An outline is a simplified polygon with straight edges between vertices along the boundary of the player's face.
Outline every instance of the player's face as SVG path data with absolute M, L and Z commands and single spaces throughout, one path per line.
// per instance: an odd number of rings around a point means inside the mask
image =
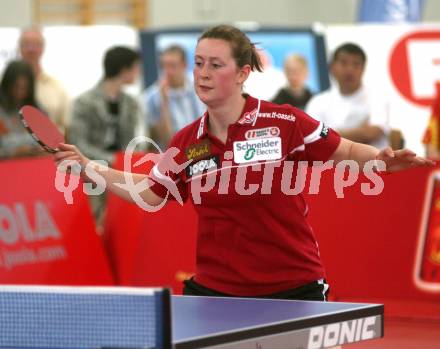
M 343 93 L 352 93 L 356 91 L 360 86 L 363 73 L 364 69 L 364 63 L 359 55 L 342 52 L 337 55 L 337 56 L 331 67 L 331 71 L 338 83 L 340 88 Z
M 227 102 L 230 97 L 236 94 L 241 95 L 242 85 L 248 76 L 250 69 L 249 64 L 239 69 L 232 55 L 231 47 L 229 43 L 220 39 L 202 39 L 198 44 L 195 51 L 194 81 L 196 92 L 200 99 L 208 106 L 215 106 Z

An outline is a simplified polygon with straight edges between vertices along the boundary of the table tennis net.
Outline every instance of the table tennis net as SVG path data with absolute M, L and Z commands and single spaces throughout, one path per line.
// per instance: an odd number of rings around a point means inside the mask
M 20 287 L 0 286 L 0 348 L 91 349 L 108 348 L 167 348 L 167 342 L 171 342 L 168 331 L 170 324 L 170 296 L 168 290 L 158 289 L 107 288 L 98 288 L 32 287 Z

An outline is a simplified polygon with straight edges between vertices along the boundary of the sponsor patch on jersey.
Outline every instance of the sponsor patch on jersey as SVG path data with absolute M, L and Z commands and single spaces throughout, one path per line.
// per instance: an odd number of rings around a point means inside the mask
M 280 132 L 279 128 L 275 126 L 271 127 L 269 127 L 258 129 L 253 129 L 246 131 L 245 136 L 246 139 L 251 139 L 266 138 L 279 136 Z
M 243 117 L 237 122 L 240 124 L 252 124 L 257 116 L 257 108 L 256 108 L 252 110 L 252 111 L 244 113 Z
M 324 124 L 323 123 L 323 127 L 321 131 L 320 136 L 322 138 L 326 138 L 328 135 L 329 131 L 329 127 Z
M 259 118 L 274 118 L 286 120 L 293 122 L 295 122 L 296 118 L 295 115 L 291 114 L 287 114 L 275 112 L 260 112 L 258 115 Z
M 193 145 L 185 149 L 185 153 L 188 160 L 194 160 L 203 158 L 208 156 L 211 154 L 210 143 L 206 141 L 201 143 Z
M 190 178 L 194 176 L 199 175 L 210 170 L 218 168 L 220 162 L 219 157 L 220 156 L 216 155 L 206 159 L 200 160 L 195 163 L 192 164 L 186 168 L 186 172 L 187 178 Z
M 233 142 L 234 157 L 234 161 L 239 164 L 257 161 L 261 161 L 274 160 L 281 159 L 282 155 L 281 138 L 279 137 L 269 137 L 271 138 L 252 139 L 252 140 Z

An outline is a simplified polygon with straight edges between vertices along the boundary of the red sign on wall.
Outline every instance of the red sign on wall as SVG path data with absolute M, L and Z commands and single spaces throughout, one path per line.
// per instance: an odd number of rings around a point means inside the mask
M 403 96 L 407 100 L 420 106 L 430 106 L 435 96 L 435 85 L 440 82 L 440 30 L 427 30 L 423 31 L 413 32 L 401 38 L 392 50 L 389 62 L 389 66 L 391 78 L 396 88 Z

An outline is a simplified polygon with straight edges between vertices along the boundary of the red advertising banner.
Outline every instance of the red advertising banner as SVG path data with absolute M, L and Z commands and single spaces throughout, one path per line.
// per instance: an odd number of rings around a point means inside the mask
M 78 186 L 72 193 L 72 205 L 66 202 L 63 193 L 57 190 L 55 186 L 56 169 L 52 159 L 44 157 L 31 159 L 0 161 L 0 283 L 5 284 L 87 285 L 112 285 L 114 281 L 101 242 L 96 232 L 88 201 L 82 190 L 82 182 L 78 182 Z
M 386 313 L 402 316 L 440 319 L 440 284 L 432 272 L 434 264 L 427 264 L 427 253 L 432 252 L 431 248 L 439 222 L 436 210 L 436 191 L 432 175 L 439 170 L 426 168 L 410 170 L 385 176 L 382 194 L 375 196 L 362 195 L 361 185 L 369 181 L 361 176 L 355 185 L 344 189 L 344 198 L 337 198 L 333 188 L 334 177 L 332 172 L 325 172 L 322 177 L 319 195 L 306 195 L 310 210 L 309 220 L 315 231 L 331 288 L 331 295 L 334 300 L 349 301 L 364 301 L 385 303 Z M 424 285 L 429 282 L 430 288 L 420 286 L 422 280 Z M 418 262 L 423 254 L 423 263 Z
M 110 192 L 108 192 L 104 226 L 104 236 L 105 246 L 107 251 L 117 284 L 129 286 L 134 284 L 134 273 L 142 230 L 142 224 L 144 217 L 147 213 L 135 204 L 122 199 Z M 148 173 L 152 166 L 152 162 L 146 162 L 142 165 L 136 168 L 132 168 L 133 163 L 138 161 L 144 154 L 133 154 L 130 165 L 131 165 L 130 171 L 141 173 Z M 113 168 L 121 170 L 124 170 L 124 161 L 123 152 L 116 155 Z
M 432 169 L 416 169 L 383 176 L 384 185 L 382 193 L 376 196 L 362 195 L 361 184 L 370 182 L 361 175 L 356 184 L 344 189 L 344 198 L 337 198 L 333 188 L 334 173 L 326 171 L 321 180 L 319 195 L 307 195 L 310 211 L 310 222 L 315 231 L 330 281 L 332 281 L 334 293 L 341 297 L 346 296 L 385 297 L 407 299 L 440 299 L 440 293 L 436 295 L 428 293 L 418 287 L 414 279 L 418 243 L 424 220 L 423 214 L 426 197 L 428 193 L 428 183 Z

